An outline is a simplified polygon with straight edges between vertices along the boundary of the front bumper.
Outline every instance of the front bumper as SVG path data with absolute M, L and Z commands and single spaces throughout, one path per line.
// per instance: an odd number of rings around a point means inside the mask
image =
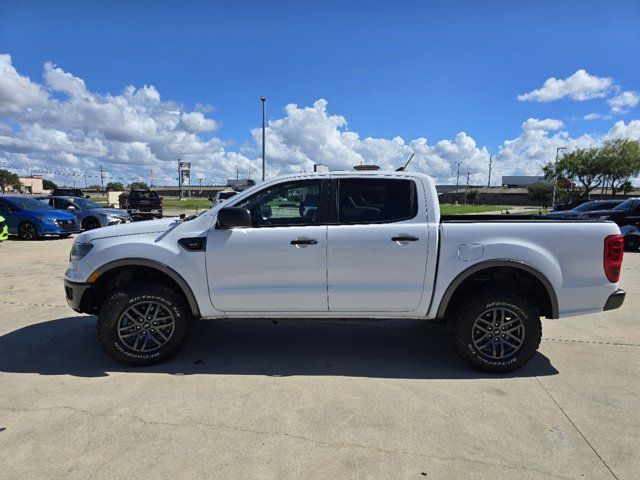
M 624 302 L 626 294 L 626 291 L 622 289 L 618 289 L 617 291 L 610 295 L 605 305 L 603 310 L 612 310 L 621 307 Z
M 72 282 L 66 279 L 64 281 L 65 295 L 68 305 L 74 310 L 80 313 L 86 313 L 86 306 L 90 293 L 91 284 L 87 283 L 80 283 Z
M 66 235 L 80 232 L 78 225 L 76 221 L 60 221 L 52 222 L 44 221 L 39 225 L 37 225 L 38 233 L 43 236 L 54 235 Z

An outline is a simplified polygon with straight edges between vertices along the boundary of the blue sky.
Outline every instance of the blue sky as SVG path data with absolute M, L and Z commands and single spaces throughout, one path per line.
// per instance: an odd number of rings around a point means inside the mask
M 609 116 L 609 100 L 617 91 L 583 102 L 565 98 L 547 102 L 519 101 L 517 96 L 541 87 L 549 77 L 565 79 L 581 68 L 594 77 L 610 78 L 618 91 L 640 91 L 640 1 L 432 2 L 92 2 L 88 1 L 28 2 L 13 1 L 0 3 L 0 53 L 10 54 L 14 69 L 34 82 L 41 82 L 46 61 L 81 79 L 92 93 L 117 95 L 127 86 L 153 85 L 164 100 L 176 101 L 191 111 L 198 104 L 214 106 L 206 115 L 220 124 L 214 135 L 224 141 L 228 151 L 252 143 L 251 129 L 260 126 L 260 95 L 268 96 L 268 115 L 271 120 L 283 118 L 287 103 L 309 108 L 319 98 L 327 99 L 329 115 L 342 115 L 349 124 L 340 128 L 357 132 L 360 137 L 417 139 L 423 137 L 431 144 L 464 132 L 494 156 L 506 140 L 517 138 L 527 118 L 560 120 L 570 137 L 605 135 L 616 121 L 630 122 L 639 117 L 640 105 L 606 119 L 583 120 L 588 113 Z

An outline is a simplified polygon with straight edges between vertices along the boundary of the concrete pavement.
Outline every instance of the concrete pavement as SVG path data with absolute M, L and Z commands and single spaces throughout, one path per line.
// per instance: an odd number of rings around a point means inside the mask
M 543 321 L 544 339 L 539 353 L 528 367 L 507 376 L 484 375 L 468 369 L 450 347 L 446 330 L 440 325 L 416 321 L 205 321 L 197 323 L 186 349 L 170 362 L 150 368 L 130 369 L 114 363 L 100 351 L 95 335 L 95 317 L 78 315 L 66 307 L 61 281 L 72 239 L 34 242 L 7 241 L 0 246 L 0 479 L 224 478 L 239 479 L 389 478 L 466 479 L 636 479 L 640 470 L 640 331 L 637 314 L 640 303 L 640 254 L 626 255 L 622 283 L 629 293 L 621 310 L 574 318 Z

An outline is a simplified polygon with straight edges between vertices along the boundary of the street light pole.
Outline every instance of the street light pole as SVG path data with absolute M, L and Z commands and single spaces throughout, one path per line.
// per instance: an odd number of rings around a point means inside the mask
M 492 157 L 490 154 L 489 163 L 488 181 L 488 188 L 492 187 L 491 186 L 491 182 L 492 164 Z
M 266 97 L 262 96 L 261 95 L 260 99 L 262 103 L 262 181 L 265 182 L 265 162 L 266 164 L 265 155 L 265 139 L 266 117 Z
M 559 153 L 560 150 L 566 150 L 566 147 L 557 147 L 554 168 L 554 182 L 553 187 L 552 204 L 552 208 L 555 207 L 556 203 L 556 199 L 557 181 L 558 180 L 557 169 Z

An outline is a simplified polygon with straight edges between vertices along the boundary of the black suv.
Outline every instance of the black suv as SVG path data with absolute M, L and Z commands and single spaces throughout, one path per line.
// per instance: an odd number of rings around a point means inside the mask
M 88 198 L 80 189 L 74 188 L 55 188 L 50 195 L 54 196 L 77 197 Z
M 602 210 L 598 210 L 587 212 L 581 215 L 583 217 L 608 219 L 613 221 L 620 226 L 630 225 L 634 225 L 640 222 L 640 198 L 632 198 L 625 201 L 613 209 Z
M 134 189 L 127 193 L 122 193 L 119 197 L 119 204 L 121 209 L 125 209 L 132 217 L 143 218 L 162 218 L 163 214 L 162 207 L 162 198 L 153 190 Z

